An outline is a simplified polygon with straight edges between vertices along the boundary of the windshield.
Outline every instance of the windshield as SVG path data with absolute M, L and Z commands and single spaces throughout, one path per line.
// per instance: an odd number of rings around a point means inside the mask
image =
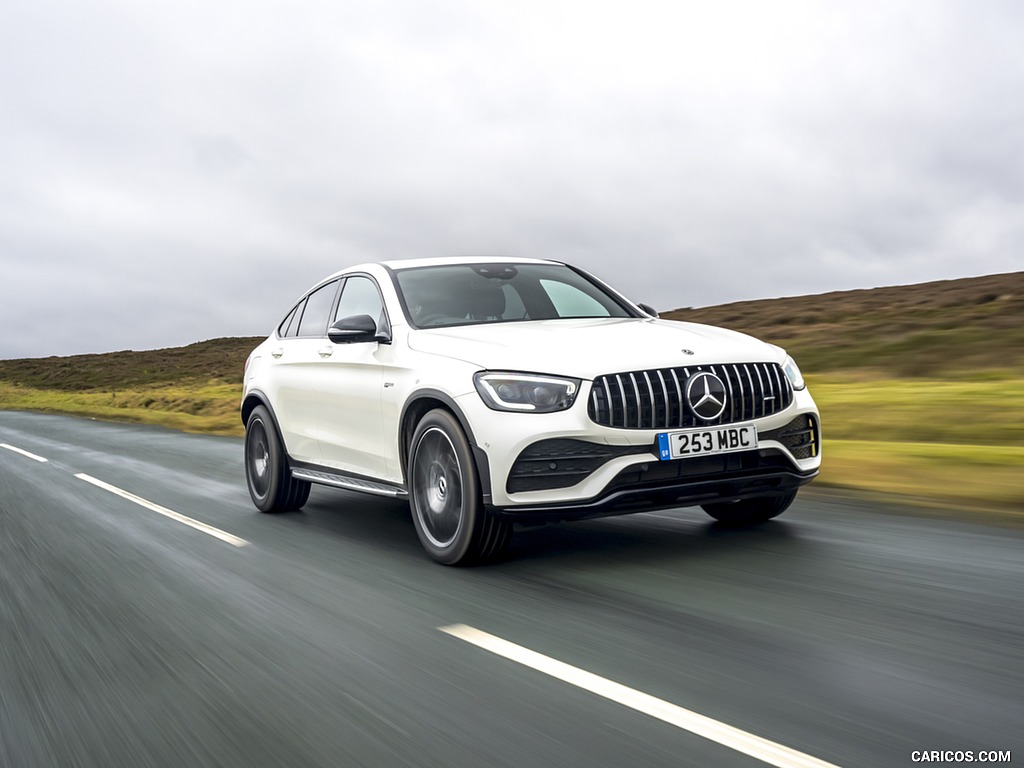
M 513 264 L 487 263 L 480 264 L 447 265 L 411 268 L 396 271 L 397 288 L 413 325 L 422 328 L 501 322 L 574 318 L 633 317 L 634 313 L 604 289 L 569 267 L 557 264 Z

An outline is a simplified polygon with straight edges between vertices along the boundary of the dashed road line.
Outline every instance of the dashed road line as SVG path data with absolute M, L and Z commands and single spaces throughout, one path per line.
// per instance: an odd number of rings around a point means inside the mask
M 243 547 L 249 544 L 246 540 L 197 520 L 191 518 L 128 492 L 83 473 L 77 473 L 75 477 L 146 508 L 219 539 L 236 547 Z
M 5 443 L 0 443 L 0 447 L 19 454 L 39 462 L 48 462 L 48 459 L 25 450 Z
M 458 624 L 438 628 L 443 632 L 495 654 L 652 717 L 762 761 L 777 768 L 839 768 L 837 766 L 707 717 L 541 654 L 469 626 Z

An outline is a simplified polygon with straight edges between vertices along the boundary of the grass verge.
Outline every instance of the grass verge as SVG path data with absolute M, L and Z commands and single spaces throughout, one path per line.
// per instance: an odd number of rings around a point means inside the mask
M 979 380 L 885 379 L 870 371 L 811 376 L 809 385 L 822 412 L 825 463 L 817 484 L 876 493 L 896 494 L 902 498 L 966 510 L 997 510 L 1024 517 L 1024 378 L 1007 372 L 992 372 Z M 139 386 L 107 391 L 70 391 L 29 387 L 0 381 L 0 408 L 44 411 L 118 421 L 153 424 L 190 432 L 240 436 L 244 432 L 238 416 L 241 385 L 216 379 L 161 386 Z
M 991 446 L 958 444 L 837 440 L 824 441 L 822 472 L 815 484 L 900 496 L 903 500 L 937 504 L 954 509 L 1024 513 L 1024 446 Z
M 187 432 L 241 436 L 243 431 L 239 416 L 241 389 L 240 385 L 217 382 L 187 382 L 173 386 L 128 388 L 123 390 L 76 392 L 40 389 L 13 385 L 0 381 L 0 408 L 58 413 L 107 420 L 158 425 Z
M 1015 372 L 988 371 L 983 379 L 977 376 L 967 380 L 937 379 L 891 379 L 869 372 L 808 376 L 808 385 L 821 411 L 825 440 L 865 440 L 875 442 L 941 443 L 976 445 L 1024 445 L 1024 378 Z

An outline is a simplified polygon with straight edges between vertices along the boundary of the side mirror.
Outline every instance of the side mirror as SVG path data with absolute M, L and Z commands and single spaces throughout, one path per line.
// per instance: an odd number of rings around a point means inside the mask
M 333 343 L 340 344 L 379 341 L 376 322 L 369 315 L 364 314 L 338 319 L 328 330 L 328 337 Z
M 642 303 L 637 303 L 638 307 L 653 318 L 658 318 L 659 316 L 658 311 L 646 304 Z

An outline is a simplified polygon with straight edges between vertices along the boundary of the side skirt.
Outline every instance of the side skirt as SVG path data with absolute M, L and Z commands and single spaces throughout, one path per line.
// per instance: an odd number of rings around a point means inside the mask
M 366 478 L 352 476 L 340 473 L 305 467 L 293 468 L 291 473 L 294 478 L 328 486 L 400 499 L 408 499 L 408 493 L 405 488 Z

